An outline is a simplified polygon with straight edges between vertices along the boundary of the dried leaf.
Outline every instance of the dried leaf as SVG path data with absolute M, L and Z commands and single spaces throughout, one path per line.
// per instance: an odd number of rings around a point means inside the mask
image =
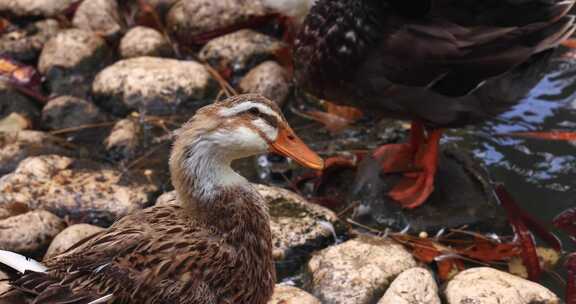
M 576 48 L 576 39 L 567 39 L 565 40 L 561 43 L 561 44 L 566 47 L 571 48 Z
M 566 299 L 566 304 L 576 304 L 576 253 L 572 253 L 572 254 L 568 256 L 565 266 L 567 270 L 568 278 L 567 276 Z
M 515 244 L 489 242 L 488 240 L 476 238 L 475 245 L 459 252 L 460 255 L 466 256 L 473 259 L 485 262 L 490 262 L 503 261 L 508 260 L 514 257 L 519 255 L 521 252 L 520 248 Z
M 136 20 L 137 25 L 145 26 L 153 28 L 157 30 L 162 33 L 166 32 L 163 24 L 160 17 L 154 7 L 145 0 L 138 0 L 138 4 L 139 10 Z
M 318 111 L 309 111 L 304 113 L 312 119 L 322 124 L 332 133 L 339 133 L 350 125 L 350 121 L 346 119 L 330 113 Z
M 0 80 L 3 80 L 10 84 L 19 91 L 44 103 L 46 102 L 46 98 L 40 91 L 40 87 L 42 79 L 37 70 L 33 67 L 24 65 L 6 57 L 0 56 Z
M 334 103 L 324 100 L 323 105 L 327 113 L 333 114 L 350 121 L 354 122 L 363 117 L 363 113 L 358 108 L 347 106 L 338 105 Z
M 437 261 L 438 273 L 440 280 L 445 282 L 451 279 L 457 274 L 465 269 L 464 263 L 460 259 L 448 258 Z
M 566 232 L 574 238 L 576 237 L 576 207 L 564 211 L 555 217 L 553 220 L 554 225 L 558 228 Z
M 504 135 L 518 137 L 523 137 L 539 139 L 547 140 L 566 141 L 576 141 L 576 132 L 553 131 L 549 132 L 524 132 L 508 133 Z

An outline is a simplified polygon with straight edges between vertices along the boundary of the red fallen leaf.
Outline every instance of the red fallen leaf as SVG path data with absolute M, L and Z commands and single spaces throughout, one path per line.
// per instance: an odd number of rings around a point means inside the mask
M 306 115 L 325 126 L 331 133 L 338 133 L 343 130 L 350 125 L 350 121 L 346 119 L 330 113 L 319 111 L 309 111 L 305 113 Z
M 565 266 L 567 270 L 568 278 L 567 276 L 566 298 L 566 304 L 576 304 L 576 253 L 573 253 L 568 256 Z
M 155 29 L 161 32 L 161 33 L 165 33 L 165 28 L 157 12 L 154 7 L 145 0 L 138 0 L 139 11 L 136 20 L 137 25 L 147 26 Z
M 447 281 L 459 272 L 465 269 L 464 263 L 461 260 L 453 258 L 440 259 L 442 260 L 437 261 L 438 273 L 440 280 Z
M 489 241 L 485 239 L 475 238 L 474 246 L 459 251 L 459 254 L 463 255 L 473 259 L 485 262 L 503 261 L 519 255 L 521 252 L 520 248 L 516 244 L 502 243 L 494 243 Z
M 2 34 L 7 31 L 8 28 L 11 24 L 9 20 L 4 18 L 0 18 L 0 34 Z
M 347 106 L 338 105 L 334 103 L 324 100 L 323 105 L 326 111 L 327 112 L 338 116 L 353 122 L 363 117 L 363 113 L 358 108 Z
M 553 224 L 558 228 L 565 231 L 569 234 L 574 238 L 576 238 L 576 207 L 564 211 L 558 215 L 553 219 Z
M 496 193 L 503 207 L 506 211 L 509 220 L 519 241 L 519 244 L 522 250 L 521 258 L 528 271 L 529 280 L 537 281 L 540 276 L 542 271 L 540 265 L 533 236 L 528 229 L 521 216 L 521 210 L 506 189 L 501 185 L 496 185 Z
M 46 97 L 42 95 L 40 91 L 41 77 L 35 68 L 21 64 L 9 58 L 0 56 L 0 79 L 6 81 L 19 91 L 44 103 L 47 101 Z
M 532 138 L 539 139 L 547 140 L 568 141 L 576 141 L 576 132 L 558 131 L 552 131 L 550 132 L 522 132 L 508 133 L 504 135 L 508 136 L 512 136 Z
M 567 39 L 565 40 L 561 43 L 561 44 L 566 47 L 571 48 L 576 48 L 576 39 Z

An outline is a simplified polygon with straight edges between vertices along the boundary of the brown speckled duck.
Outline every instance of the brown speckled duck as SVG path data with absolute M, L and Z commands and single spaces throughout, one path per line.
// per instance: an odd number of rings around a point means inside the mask
M 425 202 L 433 190 L 438 158 L 438 143 L 444 127 L 457 127 L 478 122 L 507 110 L 524 97 L 540 78 L 548 58 L 546 51 L 555 47 L 574 32 L 574 18 L 566 14 L 574 4 L 574 0 L 319 0 L 308 15 L 296 39 L 294 48 L 295 78 L 299 85 L 316 96 L 334 102 L 355 107 L 388 117 L 413 121 L 409 144 L 386 145 L 376 150 L 375 156 L 383 160 L 382 167 L 384 173 L 405 172 L 404 177 L 388 194 L 406 208 L 414 208 Z
M 324 162 L 294 134 L 276 104 L 258 95 L 241 95 L 200 109 L 177 133 L 170 159 L 171 176 L 179 204 L 155 206 L 127 216 L 117 222 L 107 230 L 85 239 L 63 254 L 49 260 L 42 265 L 10 252 L 0 251 L 0 261 L 23 273 L 20 277 L 11 282 L 13 289 L 0 297 L 0 303 L 23 303 L 27 300 L 40 304 L 135 303 L 240 304 L 265 304 L 271 296 L 275 282 L 269 217 L 264 200 L 244 178 L 232 170 L 230 165 L 233 160 L 271 151 L 290 157 L 303 165 L 316 169 L 322 168 Z

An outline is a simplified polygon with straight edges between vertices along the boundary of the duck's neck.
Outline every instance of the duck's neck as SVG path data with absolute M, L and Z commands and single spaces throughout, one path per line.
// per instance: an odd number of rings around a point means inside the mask
M 231 168 L 231 163 L 234 157 L 228 154 L 226 148 L 219 145 L 218 142 L 204 137 L 198 137 L 190 143 L 176 143 L 170 162 L 172 180 L 180 202 L 195 219 L 233 238 L 241 239 L 245 233 L 260 234 L 263 239 L 270 239 L 269 218 L 266 206 L 263 199 L 249 182 Z

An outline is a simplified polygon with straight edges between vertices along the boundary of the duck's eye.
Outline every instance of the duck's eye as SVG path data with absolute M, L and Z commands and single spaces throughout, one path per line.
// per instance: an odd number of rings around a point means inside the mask
M 253 115 L 255 116 L 259 116 L 260 114 L 260 110 L 258 108 L 254 107 L 252 108 L 250 108 L 248 112 Z

